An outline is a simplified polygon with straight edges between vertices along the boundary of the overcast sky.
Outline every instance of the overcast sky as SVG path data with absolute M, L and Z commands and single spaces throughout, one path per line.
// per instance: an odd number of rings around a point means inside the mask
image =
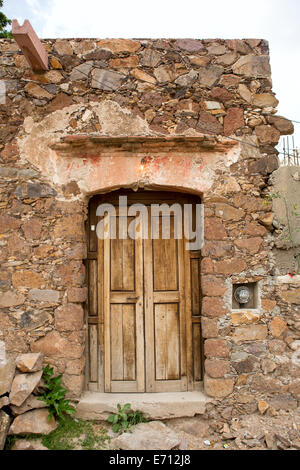
M 40 38 L 70 38 L 77 37 L 86 38 L 90 37 L 97 38 L 196 38 L 200 39 L 213 38 L 233 39 L 238 38 L 261 38 L 269 40 L 273 83 L 273 89 L 279 100 L 278 114 L 300 121 L 300 0 L 213 0 L 209 1 L 197 0 L 112 0 L 108 1 L 100 0 L 4 0 L 4 12 L 10 19 L 17 18 L 20 24 L 26 19 L 30 20 Z M 300 148 L 300 124 L 295 124 L 295 142 Z

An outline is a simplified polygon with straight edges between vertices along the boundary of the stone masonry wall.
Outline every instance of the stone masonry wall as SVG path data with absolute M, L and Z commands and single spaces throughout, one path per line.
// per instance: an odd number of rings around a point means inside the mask
M 283 297 L 277 280 L 272 253 L 272 203 L 265 203 L 265 196 L 269 191 L 269 176 L 279 165 L 275 147 L 280 135 L 293 132 L 291 122 L 275 114 L 278 102 L 272 90 L 267 42 L 259 39 L 239 40 L 117 40 L 75 39 L 42 41 L 50 56 L 50 70 L 42 73 L 32 73 L 14 40 L 0 40 L 0 78 L 6 85 L 6 103 L 0 106 L 0 196 L 0 341 L 4 341 L 9 355 L 41 351 L 47 363 L 54 365 L 76 398 L 83 390 L 85 333 L 84 306 L 87 291 L 85 281 L 86 237 L 84 227 L 89 197 L 97 192 L 119 187 L 169 187 L 201 194 L 205 205 L 205 241 L 202 264 L 202 325 L 205 359 L 205 392 L 217 399 L 209 413 L 224 420 L 240 413 L 288 412 L 298 407 L 300 380 L 299 365 L 292 361 L 300 326 L 293 305 L 300 302 Z M 232 283 L 257 282 L 258 302 L 255 309 L 232 310 Z M 146 136 L 137 146 L 123 140 L 119 145 L 112 140 L 113 151 L 95 137 Z M 160 137 L 164 144 L 158 143 L 149 148 L 147 137 Z M 177 136 L 183 136 L 180 150 L 170 143 Z M 192 137 L 202 141 L 202 147 L 192 143 Z

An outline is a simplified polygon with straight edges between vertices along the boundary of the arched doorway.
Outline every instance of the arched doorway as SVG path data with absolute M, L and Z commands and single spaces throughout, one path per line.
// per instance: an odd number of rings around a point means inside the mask
M 179 224 L 183 225 L 184 217 L 179 221 L 171 212 L 169 237 L 164 237 L 162 228 L 165 215 L 162 211 L 155 215 L 158 231 L 155 239 L 151 238 L 152 207 L 164 204 L 170 207 L 175 204 L 181 206 L 183 214 L 185 204 L 192 208 L 192 218 L 195 219 L 195 206 L 201 202 L 200 198 L 188 194 L 163 191 L 140 190 L 136 192 L 124 189 L 101 195 L 93 196 L 89 203 L 89 215 L 87 223 L 88 252 L 87 267 L 89 293 L 87 307 L 88 338 L 87 355 L 87 390 L 94 391 L 124 393 L 137 392 L 164 392 L 187 391 L 200 389 L 203 375 L 203 361 L 201 327 L 200 250 L 187 250 L 184 238 L 184 228 L 182 227 L 183 238 L 175 234 Z M 120 212 L 120 196 L 126 197 L 127 207 L 141 203 L 145 208 L 149 222 L 146 229 L 149 236 L 134 240 L 121 234 L 120 226 L 124 212 Z M 96 228 L 101 218 L 95 214 L 100 204 L 111 204 L 115 209 L 113 216 L 116 229 L 116 238 L 102 240 L 97 237 Z M 132 216 L 126 216 L 126 230 L 134 220 Z

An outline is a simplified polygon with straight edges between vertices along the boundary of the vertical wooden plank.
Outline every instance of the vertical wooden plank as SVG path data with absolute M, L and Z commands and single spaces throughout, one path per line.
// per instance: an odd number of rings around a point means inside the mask
M 170 239 L 157 239 L 153 240 L 153 267 L 154 287 L 154 291 L 174 290 L 178 290 L 177 271 L 177 242 L 174 238 L 174 217 L 171 217 L 170 228 Z M 163 217 L 159 216 L 160 238 L 162 235 L 162 231 Z
M 174 304 L 166 304 L 166 324 L 167 324 L 165 341 L 167 346 L 167 372 L 166 376 L 167 380 L 180 380 L 180 337 L 179 318 L 178 305 Z
M 200 381 L 201 379 L 201 366 L 202 368 L 201 361 L 201 334 L 200 323 L 194 323 L 193 326 L 193 359 L 194 381 Z
M 89 300 L 88 298 L 89 306 L 89 315 L 92 316 L 96 316 L 98 312 L 97 293 L 97 277 L 98 279 L 97 272 L 97 260 L 90 259 L 89 261 L 88 259 L 88 272 L 89 284 L 88 288 Z
M 97 327 L 97 325 L 89 325 L 89 359 L 90 381 L 93 382 L 97 382 L 98 380 L 98 353 L 97 355 L 98 348 Z
M 110 240 L 111 260 L 110 284 L 110 289 L 113 291 L 119 291 L 123 290 L 123 262 L 122 258 L 123 252 L 123 240 L 118 238 Z M 119 217 L 116 217 L 116 229 L 118 235 L 119 225 Z
M 136 381 L 136 338 L 135 323 L 136 321 L 135 304 L 130 304 L 128 305 L 123 305 L 123 320 L 122 318 L 123 326 L 123 352 L 124 372 L 123 377 L 125 381 Z
M 199 269 L 200 265 L 199 259 L 192 259 L 190 260 L 191 266 L 191 311 L 193 316 L 199 316 L 201 312 L 200 305 L 200 273 Z
M 148 239 L 144 239 L 144 288 L 145 322 L 145 339 L 146 357 L 145 361 L 146 373 L 146 392 L 155 392 L 155 368 L 154 366 L 155 362 L 154 339 L 154 316 L 153 293 L 153 255 L 152 250 L 153 246 L 151 238 L 151 223 L 150 210 L 149 208 L 148 219 Z
M 124 368 L 123 333 L 123 310 L 124 306 L 117 304 L 112 304 L 111 307 L 110 335 L 111 339 L 111 380 L 124 380 Z
M 155 376 L 156 380 L 167 380 L 167 355 L 168 351 L 167 342 L 167 309 L 166 305 L 162 304 L 158 304 L 154 306 L 155 330 L 154 336 L 155 350 Z
M 143 226 L 137 226 L 137 232 L 140 232 L 141 236 L 135 240 L 135 267 L 134 271 L 135 287 L 135 292 L 138 299 L 136 305 L 136 355 L 137 391 L 140 392 L 145 392 L 145 336 L 144 294 L 144 275 L 143 242 Z
M 105 217 L 105 232 L 104 247 L 104 255 L 103 257 L 104 261 L 103 284 L 103 301 L 104 323 L 104 347 L 105 355 L 104 359 L 105 369 L 105 392 L 111 392 L 111 377 L 110 360 L 111 356 L 110 335 L 110 329 L 111 331 L 110 322 L 110 264 L 111 260 L 110 251 L 109 226 L 109 217 L 107 214 Z
M 132 291 L 135 289 L 134 262 L 135 257 L 134 248 L 134 240 L 126 239 L 127 240 L 122 240 L 123 244 L 122 245 L 123 250 L 122 251 L 122 277 L 123 285 L 122 287 L 124 291 Z
M 192 346 L 193 342 L 192 331 L 192 327 L 191 294 L 191 282 L 190 259 L 190 254 L 186 247 L 187 240 L 183 237 L 182 242 L 183 259 L 185 274 L 184 297 L 184 302 L 182 306 L 185 311 L 185 315 L 181 319 L 181 326 L 183 320 L 185 323 L 185 337 L 186 345 L 190 345 L 186 349 L 186 366 L 187 384 L 188 390 L 193 390 L 193 351 Z

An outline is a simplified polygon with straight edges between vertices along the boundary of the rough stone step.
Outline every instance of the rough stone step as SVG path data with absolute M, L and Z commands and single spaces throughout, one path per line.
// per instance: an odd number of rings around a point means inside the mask
M 85 392 L 77 406 L 77 417 L 88 420 L 92 419 L 99 420 L 106 420 L 109 414 L 117 412 L 117 403 L 122 406 L 126 403 L 130 403 L 133 410 L 138 410 L 144 413 L 148 419 L 158 420 L 185 417 L 191 417 L 205 413 L 206 404 L 213 400 L 200 391 L 194 392 L 151 393 L 140 393 L 121 394 L 109 393 Z
M 170 450 L 179 446 L 181 439 L 175 432 L 162 423 L 157 421 L 146 423 L 142 423 L 137 425 L 132 428 L 131 432 L 122 434 L 110 442 L 110 446 L 113 448 L 117 448 L 123 450 Z

